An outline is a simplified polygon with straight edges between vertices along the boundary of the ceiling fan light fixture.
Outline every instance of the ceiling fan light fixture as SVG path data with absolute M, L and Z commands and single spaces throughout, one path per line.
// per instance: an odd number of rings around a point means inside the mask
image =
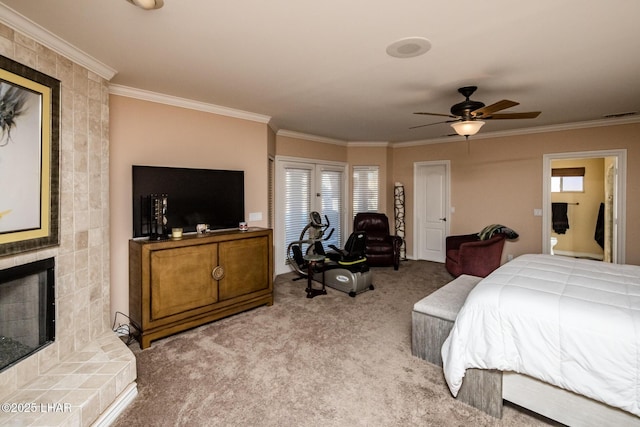
M 451 124 L 451 126 L 455 131 L 459 135 L 468 137 L 477 134 L 480 129 L 486 122 L 479 120 L 467 120 L 465 121 L 458 121 Z
M 164 1 L 162 0 L 126 0 L 129 2 L 143 9 L 148 10 L 158 9 L 162 7 L 164 5 Z

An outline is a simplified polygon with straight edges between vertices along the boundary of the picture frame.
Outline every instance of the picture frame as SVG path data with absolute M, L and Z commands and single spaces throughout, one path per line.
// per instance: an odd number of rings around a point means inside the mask
M 60 157 L 60 81 L 20 63 L 0 55 L 0 257 L 58 245 L 59 241 L 60 183 L 59 161 Z

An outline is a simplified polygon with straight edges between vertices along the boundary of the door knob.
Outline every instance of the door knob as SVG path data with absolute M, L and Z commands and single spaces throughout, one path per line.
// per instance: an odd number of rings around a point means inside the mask
M 446 217 L 442 218 L 439 219 L 439 220 L 447 222 L 446 221 Z

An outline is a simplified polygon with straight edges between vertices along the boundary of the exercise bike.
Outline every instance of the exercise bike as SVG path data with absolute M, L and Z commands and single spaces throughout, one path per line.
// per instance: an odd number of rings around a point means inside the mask
M 372 274 L 367 263 L 365 252 L 366 234 L 362 232 L 355 232 L 350 235 L 343 250 L 333 245 L 328 245 L 331 251 L 325 252 L 322 242 L 329 240 L 335 229 L 330 230 L 327 238 L 322 237 L 331 226 L 328 218 L 325 214 L 326 223 L 322 223 L 321 215 L 313 210 L 310 214 L 310 221 L 301 232 L 300 239 L 289 244 L 287 251 L 288 264 L 301 276 L 293 280 L 308 279 L 307 296 L 309 298 L 326 293 L 324 289 L 325 285 L 347 293 L 352 297 L 366 290 L 373 290 Z M 316 273 L 322 273 L 322 290 L 312 289 L 311 283 Z
M 325 215 L 326 223 L 322 223 L 321 215 L 318 212 L 314 211 L 309 214 L 310 220 L 301 232 L 299 240 L 290 243 L 287 250 L 287 257 L 289 265 L 301 276 L 295 280 L 306 278 L 308 271 L 308 259 L 313 255 L 324 255 L 324 250 L 321 242 L 330 239 L 335 229 L 331 229 L 327 237 L 323 238 L 325 232 L 330 226 L 329 218 Z M 308 233 L 308 237 L 304 236 Z

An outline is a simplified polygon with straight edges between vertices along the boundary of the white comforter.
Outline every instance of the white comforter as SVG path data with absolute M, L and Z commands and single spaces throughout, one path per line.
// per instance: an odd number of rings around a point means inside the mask
M 469 295 L 442 350 L 445 377 L 453 395 L 457 395 L 467 368 L 496 369 L 521 373 L 640 415 L 640 266 L 618 265 L 546 255 L 523 255 L 502 266 L 480 282 Z

